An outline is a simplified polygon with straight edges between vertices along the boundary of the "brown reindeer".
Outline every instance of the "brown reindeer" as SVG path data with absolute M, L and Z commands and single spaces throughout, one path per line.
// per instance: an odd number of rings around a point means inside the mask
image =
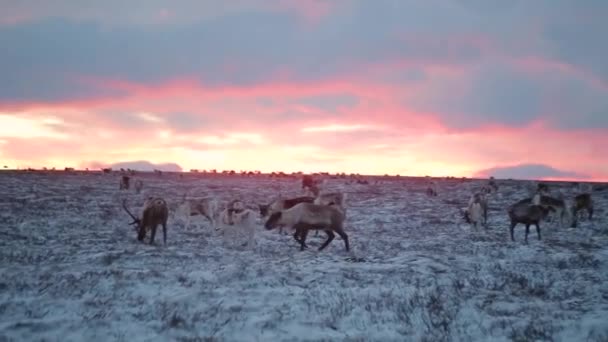
M 540 222 L 546 218 L 550 210 L 554 208 L 539 205 L 522 203 L 521 201 L 509 207 L 508 212 L 510 220 L 510 232 L 511 240 L 515 242 L 514 235 L 514 229 L 517 224 L 520 223 L 524 224 L 526 228 L 525 235 L 525 243 L 527 243 L 531 224 L 536 226 L 537 235 L 539 241 L 541 238 Z
M 123 175 L 121 178 L 119 186 L 120 191 L 121 190 L 124 190 L 122 189 L 128 190 L 130 186 L 130 177 L 126 175 Z
M 133 220 L 129 225 L 135 225 L 138 233 L 137 240 L 143 241 L 149 228 L 151 231 L 150 244 L 154 244 L 157 226 L 160 224 L 163 228 L 163 242 L 166 246 L 167 232 L 167 225 L 169 209 L 165 200 L 159 197 L 150 197 L 145 201 L 141 218 L 139 218 L 132 214 L 127 207 L 125 199 L 123 202 L 123 208 Z

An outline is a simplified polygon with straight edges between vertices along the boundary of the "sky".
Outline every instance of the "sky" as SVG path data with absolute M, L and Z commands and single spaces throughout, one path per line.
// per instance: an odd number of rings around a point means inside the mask
M 234 0 L 134 1 L 0 0 L 0 163 L 10 168 L 55 167 L 97 168 L 114 165 L 149 165 L 196 169 L 325 172 L 410 175 L 560 179 L 608 181 L 608 43 L 608 1 L 602 0 Z

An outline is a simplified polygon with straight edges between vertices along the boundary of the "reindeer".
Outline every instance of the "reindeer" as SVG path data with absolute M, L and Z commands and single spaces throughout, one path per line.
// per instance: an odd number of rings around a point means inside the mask
M 255 236 L 255 222 L 256 214 L 253 210 L 246 208 L 240 200 L 233 200 L 228 205 L 220 214 L 220 226 L 223 231 L 225 242 L 227 242 L 226 239 L 230 237 L 234 240 L 239 231 L 244 230 L 247 234 L 247 242 L 244 243 L 243 246 L 253 247 L 255 244 L 254 234 Z
M 536 192 L 543 196 L 548 196 L 549 194 L 549 186 L 545 183 L 538 183 L 537 185 Z
M 186 195 L 184 193 L 183 201 L 178 207 L 178 212 L 180 212 L 185 220 L 185 228 L 189 227 L 192 216 L 196 216 L 199 215 L 204 217 L 210 222 L 212 226 L 215 230 L 219 230 L 216 219 L 218 215 L 218 202 L 216 198 L 212 197 L 197 198 L 191 199 L 186 199 Z
M 338 192 L 332 192 L 330 193 L 326 193 L 320 194 L 315 198 L 313 203 L 319 205 L 323 205 L 334 206 L 338 209 L 346 216 L 346 208 L 345 204 L 346 198 L 346 193 Z M 315 236 L 318 236 L 320 230 L 316 230 Z
M 130 177 L 126 175 L 123 175 L 121 178 L 119 186 L 120 191 L 121 190 L 128 190 L 130 185 Z
M 299 203 L 313 203 L 316 197 L 306 196 L 297 197 L 288 199 L 282 199 L 280 198 L 266 205 L 262 204 L 258 205 L 260 214 L 262 218 L 269 216 L 276 212 L 283 210 L 288 209 L 294 206 Z M 283 234 L 283 228 L 282 225 L 279 229 L 279 233 Z
M 429 196 L 433 197 L 438 196 L 437 185 L 435 181 L 430 181 L 432 182 L 429 182 L 426 190 L 426 194 Z
M 292 227 L 295 228 L 294 239 L 299 242 L 301 246 L 300 250 L 307 248 L 306 243 L 306 238 L 309 230 L 324 230 L 329 238 L 320 246 L 319 251 L 323 250 L 335 237 L 335 232 L 344 240 L 346 251 L 349 251 L 349 243 L 348 236 L 344 231 L 343 224 L 345 216 L 340 210 L 333 206 L 320 205 L 309 203 L 300 203 L 291 208 L 273 213 L 268 219 L 265 224 L 266 230 L 270 230 L 280 225 Z
M 143 181 L 139 179 L 134 182 L 134 187 L 137 194 L 140 194 L 142 189 L 143 189 Z
M 578 224 L 578 220 L 579 212 L 584 209 L 588 212 L 588 220 L 592 220 L 594 210 L 593 205 L 593 201 L 590 193 L 581 193 L 583 194 L 576 195 L 574 199 L 574 203 L 572 206 L 572 220 L 571 227 L 576 228 Z
M 483 222 L 483 226 L 487 229 L 487 215 L 488 209 L 487 198 L 483 192 L 479 193 L 479 192 L 472 195 L 469 201 L 468 206 L 464 213 L 464 215 L 466 222 L 472 225 L 476 229 L 481 222 Z
M 489 180 L 488 185 L 493 191 L 493 192 L 497 192 L 499 188 L 497 183 L 496 182 L 494 177 L 492 175 Z
M 302 188 L 305 192 L 305 196 L 309 196 L 316 197 L 319 195 L 320 191 L 320 187 L 322 183 L 322 181 L 313 179 L 312 176 L 306 175 L 304 175 L 302 179 Z
M 514 235 L 514 227 L 519 223 L 526 225 L 525 239 L 525 243 L 528 243 L 528 238 L 530 225 L 535 224 L 537 233 L 538 240 L 541 240 L 540 221 L 545 219 L 550 211 L 554 209 L 551 207 L 546 207 L 539 205 L 522 203 L 521 201 L 508 208 L 508 213 L 510 220 L 510 232 L 511 240 L 515 242 Z
M 515 204 L 528 204 L 539 205 L 546 208 L 550 208 L 550 211 L 556 213 L 555 215 L 559 218 L 560 227 L 564 228 L 564 221 L 567 220 L 570 213 L 570 208 L 566 204 L 564 199 L 559 199 L 542 194 L 546 192 L 543 187 L 531 198 L 527 198 L 520 201 Z
M 127 207 L 125 198 L 122 203 L 124 209 L 134 221 L 129 224 L 131 225 L 135 225 L 138 232 L 137 240 L 143 241 L 149 228 L 151 231 L 150 244 L 154 244 L 157 226 L 162 224 L 163 232 L 163 242 L 166 246 L 167 230 L 167 225 L 169 210 L 166 201 L 160 197 L 149 197 L 144 203 L 141 219 L 132 214 Z

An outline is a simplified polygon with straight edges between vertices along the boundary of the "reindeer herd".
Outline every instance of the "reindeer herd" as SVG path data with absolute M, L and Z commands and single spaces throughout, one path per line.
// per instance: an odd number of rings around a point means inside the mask
M 247 208 L 241 200 L 231 200 L 222 209 L 217 198 L 209 197 L 188 199 L 185 194 L 175 211 L 184 219 L 186 228 L 190 226 L 192 216 L 205 217 L 216 231 L 221 231 L 226 239 L 231 240 L 235 234 L 246 233 L 247 239 L 243 246 L 251 247 L 255 246 L 256 219 L 260 218 L 265 220 L 264 226 L 266 230 L 278 229 L 281 234 L 286 227 L 293 232 L 293 237 L 300 245 L 300 250 L 307 248 L 306 240 L 310 231 L 315 231 L 315 236 L 322 230 L 327 236 L 326 240 L 319 248 L 319 252 L 327 247 L 337 235 L 344 241 L 346 251 L 350 251 L 349 237 L 344 228 L 344 223 L 347 212 L 345 202 L 347 193 L 339 192 L 322 192 L 323 181 L 305 175 L 300 183 L 303 196 L 291 198 L 278 198 L 267 204 L 258 204 L 256 210 Z M 506 208 L 510 223 L 510 239 L 514 241 L 514 228 L 520 223 L 526 226 L 525 240 L 527 244 L 530 226 L 535 226 L 538 238 L 542 239 L 540 225 L 553 212 L 558 219 L 562 228 L 567 221 L 572 228 L 577 226 L 579 212 L 586 210 L 591 221 L 593 214 L 593 203 L 590 189 L 576 195 L 572 201 L 568 201 L 560 192 L 558 196 L 552 197 L 546 184 L 539 182 L 532 197 L 522 199 Z M 138 241 L 143 241 L 150 230 L 149 244 L 154 244 L 157 226 L 163 226 L 163 244 L 167 242 L 167 224 L 170 210 L 166 200 L 161 197 L 149 197 L 145 200 L 140 216 L 134 215 L 123 200 L 123 208 L 133 220 L 130 224 L 135 226 Z M 494 179 L 490 178 L 489 182 L 471 195 L 467 207 L 461 210 L 464 220 L 476 231 L 482 226 L 487 229 L 488 225 L 488 199 L 500 189 Z M 429 182 L 426 194 L 433 197 L 438 196 L 437 182 Z M 128 189 L 130 182 L 128 176 L 121 176 L 120 189 Z M 140 179 L 135 182 L 135 192 L 140 193 L 144 185 Z
M 506 209 L 510 222 L 510 236 L 512 241 L 515 241 L 514 234 L 514 228 L 520 223 L 525 226 L 525 242 L 528 243 L 528 237 L 531 225 L 535 226 L 537 234 L 538 240 L 541 240 L 541 231 L 540 222 L 546 220 L 550 213 L 554 213 L 558 220 L 561 229 L 568 224 L 573 228 L 577 227 L 579 215 L 582 210 L 586 210 L 588 214 L 588 219 L 592 221 L 594 209 L 591 193 L 592 191 L 591 187 L 584 188 L 579 188 L 580 193 L 574 196 L 573 200 L 566 199 L 562 192 L 558 190 L 558 194 L 554 197 L 550 195 L 548 185 L 543 183 L 538 183 L 532 197 L 525 198 L 511 205 Z M 473 193 L 466 208 L 463 213 L 466 222 L 471 224 L 475 230 L 480 224 L 487 228 L 488 201 L 488 196 L 498 191 L 498 186 L 492 177 L 488 184 L 482 187 L 481 191 Z

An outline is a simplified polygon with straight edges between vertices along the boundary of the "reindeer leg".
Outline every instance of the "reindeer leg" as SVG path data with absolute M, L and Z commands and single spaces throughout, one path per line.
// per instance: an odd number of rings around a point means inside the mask
M 530 228 L 530 224 L 528 223 L 526 223 L 525 239 L 525 242 L 527 245 L 528 241 L 528 237 Z
M 306 244 L 306 240 L 308 233 L 309 229 L 307 228 L 302 228 L 301 231 L 301 240 L 300 242 L 301 246 L 300 250 L 302 251 L 306 248 L 307 248 Z
M 538 222 L 536 223 L 535 223 L 537 234 L 538 240 L 541 240 L 541 232 L 540 227 Z
M 154 244 L 155 237 L 157 228 L 157 226 L 155 223 L 151 228 L 151 232 L 150 243 L 151 245 Z
M 488 227 L 487 220 L 487 207 L 484 207 L 484 222 L 483 224 L 485 229 L 489 228 Z
M 305 241 L 306 240 L 306 236 L 304 234 L 305 230 L 307 235 L 308 231 L 308 227 L 301 224 L 297 224 L 292 228 L 296 230 L 295 231 L 293 235 L 295 240 L 305 247 L 303 248 L 308 248 Z
M 163 239 L 164 245 L 166 245 L 167 237 L 167 222 L 163 222 L 162 226 L 163 230 Z
M 350 250 L 349 246 L 349 242 L 348 235 L 343 231 L 345 230 L 340 229 L 334 231 L 343 239 L 345 244 L 345 248 L 347 252 Z
M 293 234 L 294 239 L 299 243 L 301 243 L 300 231 L 296 229 Z
M 510 231 L 511 240 L 514 241 L 515 241 L 514 236 L 514 228 L 517 224 L 516 222 L 512 221 L 511 220 Z
M 188 230 L 187 229 L 189 228 L 191 219 L 191 214 L 189 213 L 185 213 L 184 218 L 184 229 Z
M 205 214 L 204 213 L 204 217 L 211 223 L 213 229 L 214 227 L 215 229 L 214 225 L 214 221 L 209 215 Z
M 574 210 L 572 216 L 571 228 L 576 228 L 578 224 L 578 211 Z
M 335 238 L 335 234 L 330 230 L 325 230 L 326 234 L 327 234 L 328 238 L 319 248 L 318 250 L 320 251 L 327 247 L 328 244 Z

